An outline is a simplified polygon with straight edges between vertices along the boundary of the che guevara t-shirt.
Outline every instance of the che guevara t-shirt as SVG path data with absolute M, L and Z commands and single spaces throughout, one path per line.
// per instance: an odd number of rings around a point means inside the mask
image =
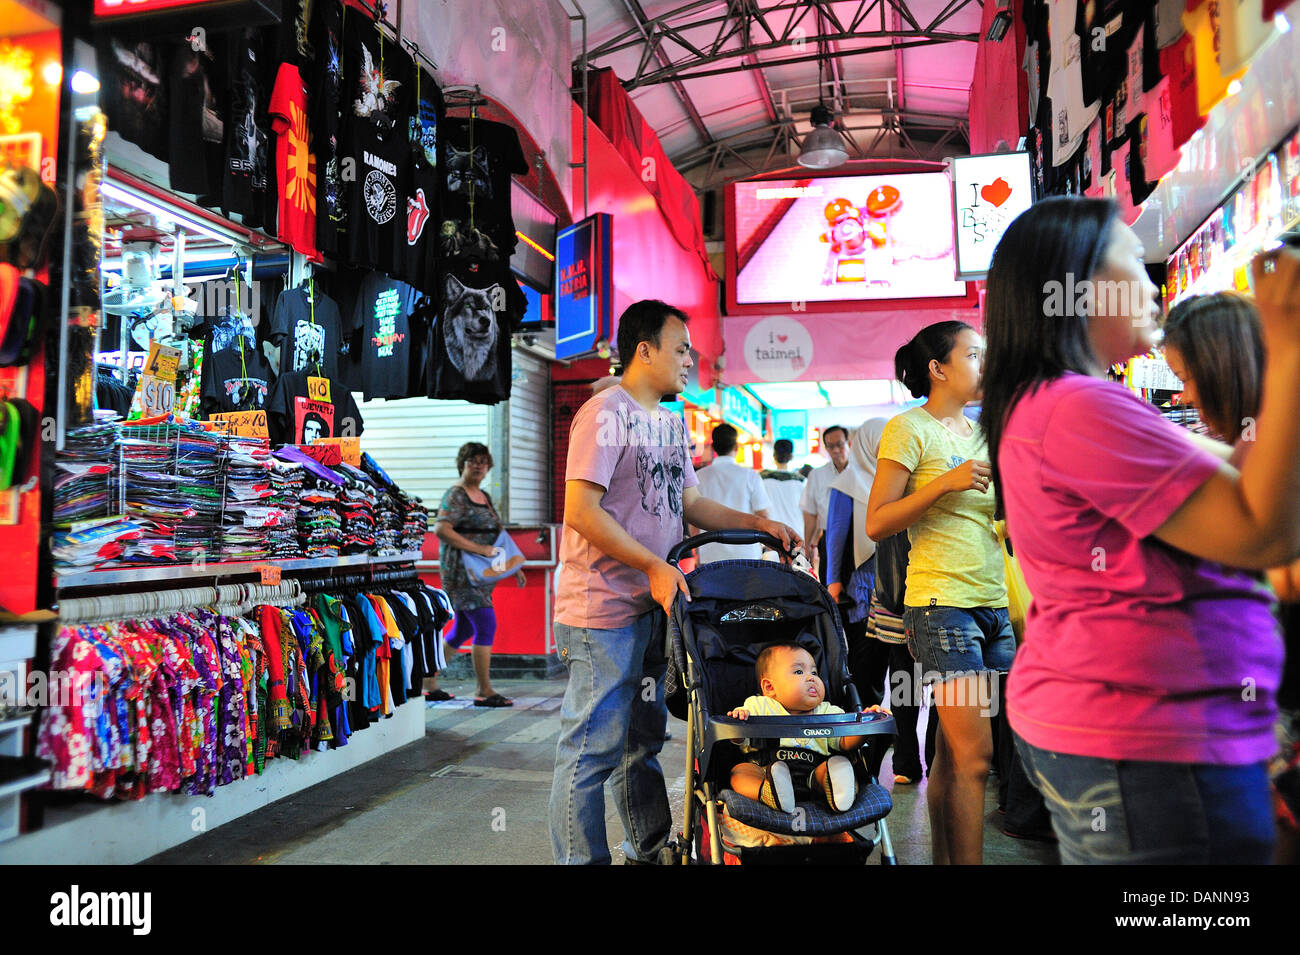
M 410 366 L 410 316 L 414 308 L 417 293 L 407 284 L 372 271 L 362 282 L 353 316 L 352 329 L 360 329 L 360 370 L 362 389 L 366 400 L 377 398 L 400 398 L 409 396 Z
M 268 430 L 272 443 L 309 444 L 318 438 L 359 436 L 363 429 L 362 417 L 351 394 L 341 382 L 331 377 L 320 378 L 304 371 L 284 374 L 277 380 L 267 404 Z

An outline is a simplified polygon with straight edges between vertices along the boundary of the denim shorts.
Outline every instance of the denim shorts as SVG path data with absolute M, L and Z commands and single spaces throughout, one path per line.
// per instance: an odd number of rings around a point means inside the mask
M 905 607 L 904 626 L 909 651 L 921 667 L 924 683 L 931 684 L 957 676 L 989 671 L 1008 672 L 1015 652 L 1014 637 L 1007 608 L 959 608 L 932 605 L 923 607 Z
M 1272 861 L 1275 836 L 1272 802 L 1265 764 L 1229 766 L 1143 761 L 1118 761 L 1053 752 L 1032 746 L 1017 736 L 1014 740 L 1029 779 L 1044 795 L 1064 864 L 1267 864 Z

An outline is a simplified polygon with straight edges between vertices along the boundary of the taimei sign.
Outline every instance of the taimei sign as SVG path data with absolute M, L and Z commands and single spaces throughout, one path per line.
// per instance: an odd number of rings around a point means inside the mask
M 560 232 L 557 239 L 556 264 L 556 358 L 570 358 L 591 352 L 602 338 L 608 341 L 612 336 L 612 216 L 600 212 Z

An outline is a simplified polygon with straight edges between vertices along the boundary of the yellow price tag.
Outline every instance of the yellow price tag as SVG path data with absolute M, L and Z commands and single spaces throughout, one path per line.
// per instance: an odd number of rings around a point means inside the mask
M 308 399 L 332 404 L 330 383 L 330 379 L 323 377 L 309 376 L 307 380 Z

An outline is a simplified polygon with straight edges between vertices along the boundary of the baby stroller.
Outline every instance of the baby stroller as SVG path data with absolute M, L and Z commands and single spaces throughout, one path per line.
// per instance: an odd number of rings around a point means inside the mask
M 892 715 L 858 712 L 861 703 L 847 667 L 848 646 L 834 601 L 817 579 L 781 563 L 746 559 L 707 563 L 686 576 L 692 600 L 676 599 L 669 617 L 669 662 L 665 688 L 668 711 L 688 722 L 684 828 L 677 843 L 678 863 L 748 864 L 864 864 L 877 844 L 881 847 L 881 864 L 896 865 L 885 818 L 892 808 L 891 796 L 877 781 L 880 763 L 897 730 Z M 859 794 L 848 812 L 835 812 L 811 802 L 800 802 L 794 814 L 786 814 L 730 790 L 730 770 L 745 756 L 735 741 L 747 738 L 753 742 L 800 736 L 812 738 L 868 736 L 856 766 Z M 755 661 L 764 646 L 778 642 L 796 643 L 809 651 L 826 686 L 826 700 L 845 709 L 845 714 L 753 717 L 743 722 L 724 715 L 756 691 Z M 689 551 L 705 543 L 764 544 L 782 551 L 779 539 L 753 531 L 729 530 L 705 533 L 682 541 L 666 558 L 674 566 Z M 857 830 L 873 827 L 870 838 Z

